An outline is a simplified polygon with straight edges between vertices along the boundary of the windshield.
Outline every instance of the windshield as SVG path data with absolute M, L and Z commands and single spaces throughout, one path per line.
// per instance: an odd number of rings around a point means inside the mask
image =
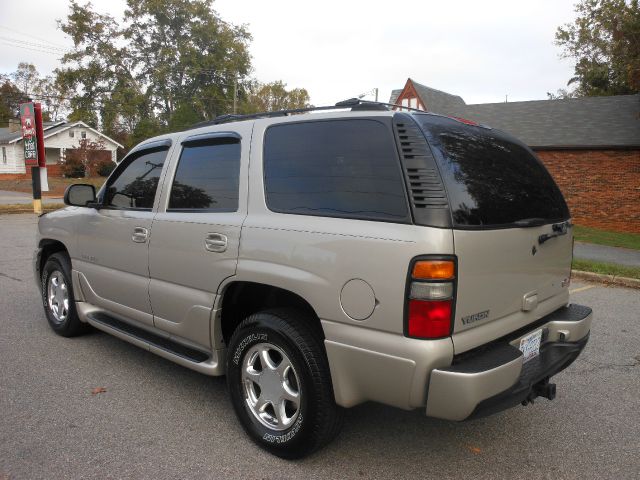
M 524 226 L 568 220 L 569 212 L 561 192 L 546 169 L 529 148 L 505 133 L 483 127 L 466 125 L 453 119 L 431 115 L 418 114 L 414 117 L 426 135 L 437 161 L 449 198 L 454 226 L 465 228 Z

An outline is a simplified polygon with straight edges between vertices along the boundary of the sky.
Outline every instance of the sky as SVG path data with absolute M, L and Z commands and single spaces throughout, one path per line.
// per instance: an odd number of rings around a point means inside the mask
M 325 105 L 379 89 L 379 101 L 387 101 L 392 89 L 403 87 L 408 77 L 428 86 L 461 96 L 467 104 L 545 99 L 548 93 L 564 87 L 573 73 L 573 60 L 558 57 L 562 50 L 553 44 L 556 27 L 574 20 L 574 0 L 523 0 L 446 1 L 420 0 L 386 1 L 216 0 L 213 6 L 223 20 L 236 24 L 245 24 L 253 37 L 250 47 L 255 78 L 263 82 L 283 80 L 289 88 L 307 88 L 313 105 Z M 73 44 L 57 27 L 57 20 L 65 18 L 68 12 L 68 0 L 33 0 L 28 3 L 11 0 L 0 0 L 0 74 L 14 71 L 19 61 L 33 62 L 41 73 L 48 74 L 59 65 L 60 53 L 38 51 L 37 44 L 45 43 L 59 52 Z M 121 19 L 126 3 L 122 0 L 93 0 L 94 9 Z M 364 98 L 374 99 L 371 93 Z

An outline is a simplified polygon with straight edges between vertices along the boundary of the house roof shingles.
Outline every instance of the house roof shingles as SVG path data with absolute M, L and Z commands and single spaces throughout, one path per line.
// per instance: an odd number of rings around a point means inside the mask
M 22 138 L 22 133 L 20 129 L 16 131 L 11 132 L 11 128 L 0 128 L 0 144 L 6 144 L 16 140 Z M 45 136 L 55 132 L 69 125 L 69 122 L 60 121 L 58 122 L 43 122 L 43 131 L 45 132 Z
M 467 118 L 513 134 L 531 147 L 552 147 L 559 148 L 582 147 L 640 147 L 640 95 L 621 95 L 616 96 L 500 103 L 467 105 L 461 108 L 439 113 Z
M 613 147 L 640 147 L 640 94 L 581 98 L 467 105 L 461 97 L 424 86 L 412 80 L 413 85 L 428 111 L 439 114 L 466 118 L 513 134 L 531 147 L 577 148 L 594 147 L 598 148 Z M 395 101 L 400 94 L 393 90 L 391 98 Z
M 90 129 L 120 147 L 123 148 L 119 143 L 109 137 L 98 131 L 93 129 L 82 122 L 70 122 L 61 121 L 57 122 L 43 122 L 44 139 L 49 138 L 48 137 L 66 129 L 79 126 Z M 14 141 L 22 139 L 22 134 L 20 130 L 13 132 L 9 132 L 9 128 L 0 128 L 0 144 L 8 144 Z
M 429 111 L 436 113 L 440 113 L 440 111 L 445 111 L 457 109 L 465 106 L 464 100 L 459 96 L 454 95 L 423 85 L 411 80 L 416 91 L 420 97 L 423 103 Z

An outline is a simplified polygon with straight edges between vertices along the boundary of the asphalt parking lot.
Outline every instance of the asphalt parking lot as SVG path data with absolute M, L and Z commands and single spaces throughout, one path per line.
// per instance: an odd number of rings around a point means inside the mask
M 57 336 L 48 328 L 32 277 L 31 264 L 36 219 L 31 215 L 0 215 L 0 480 L 84 478 L 253 478 L 493 478 L 639 478 L 640 469 L 640 291 L 585 284 L 572 284 L 572 301 L 592 306 L 595 316 L 590 343 L 581 358 L 554 379 L 558 386 L 557 398 L 551 402 L 541 398 L 532 406 L 516 408 L 492 417 L 459 424 L 426 418 L 422 411 L 407 412 L 371 403 L 348 410 L 343 432 L 330 446 L 303 461 L 291 462 L 272 457 L 251 444 L 236 420 L 228 399 L 224 379 L 205 377 L 98 331 L 71 340 Z M 104 393 L 91 394 L 96 387 L 107 389 Z

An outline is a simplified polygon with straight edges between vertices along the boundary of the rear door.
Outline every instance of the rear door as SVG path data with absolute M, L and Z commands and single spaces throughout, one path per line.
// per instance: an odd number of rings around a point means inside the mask
M 453 341 L 457 354 L 504 335 L 536 320 L 567 303 L 572 251 L 572 237 L 567 206 L 560 191 L 547 171 L 530 149 L 511 136 L 485 127 L 469 125 L 443 117 L 417 115 L 433 150 L 447 191 L 452 215 L 455 250 L 458 260 L 457 295 Z
M 224 279 L 235 274 L 238 254 L 241 228 L 246 215 L 247 179 L 249 149 L 252 127 L 252 123 L 235 125 L 230 130 L 187 136 L 176 150 L 170 171 L 163 191 L 159 210 L 153 221 L 153 232 L 149 246 L 150 298 L 156 327 L 164 330 L 177 340 L 207 349 L 211 347 L 210 318 L 218 287 Z

